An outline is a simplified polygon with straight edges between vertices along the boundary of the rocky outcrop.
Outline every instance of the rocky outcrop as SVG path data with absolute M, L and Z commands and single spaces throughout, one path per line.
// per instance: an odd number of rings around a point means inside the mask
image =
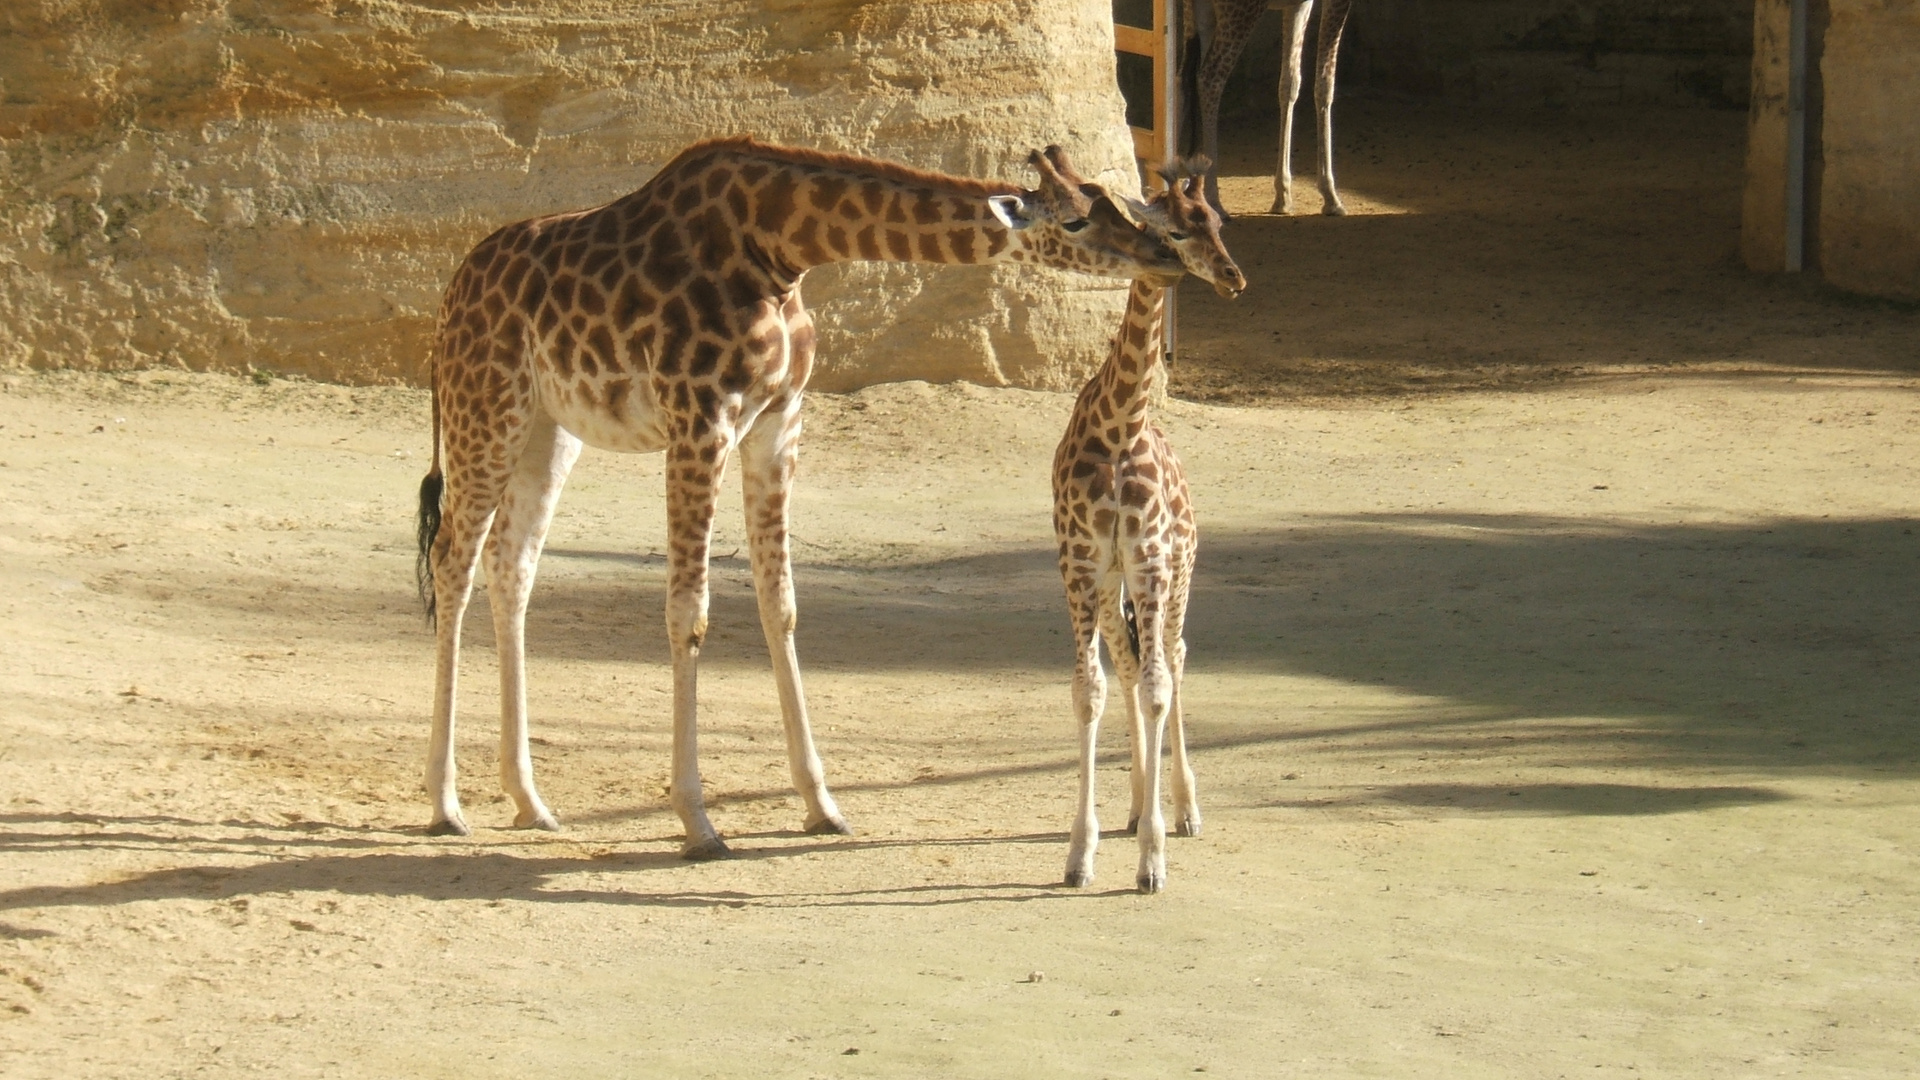
M 688 141 L 742 131 L 775 141 L 867 154 L 962 174 L 1025 180 L 1027 149 L 1054 140 L 1069 147 L 1086 172 L 1133 187 L 1129 142 L 1114 81 L 1109 0 L 555 0 L 518 7 L 360 0 L 17 0 L 0 18 L 0 366 L 264 368 L 360 383 L 419 378 L 442 285 L 466 249 L 497 225 L 536 214 L 598 204 L 635 188 Z M 806 287 L 823 332 L 816 386 L 839 389 L 905 377 L 1061 388 L 1099 361 L 1124 295 L 1123 285 L 1035 270 L 851 265 L 815 270 Z

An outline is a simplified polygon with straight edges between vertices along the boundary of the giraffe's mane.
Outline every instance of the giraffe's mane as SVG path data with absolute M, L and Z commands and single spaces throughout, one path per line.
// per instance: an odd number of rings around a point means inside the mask
M 933 186 L 965 194 L 992 195 L 1021 193 L 1024 189 L 1014 183 L 956 176 L 857 155 L 761 142 L 749 134 L 708 139 L 690 145 L 660 170 L 664 173 L 680 164 L 717 151 L 729 150 L 737 154 L 793 164 L 824 168 L 870 176 L 905 185 Z

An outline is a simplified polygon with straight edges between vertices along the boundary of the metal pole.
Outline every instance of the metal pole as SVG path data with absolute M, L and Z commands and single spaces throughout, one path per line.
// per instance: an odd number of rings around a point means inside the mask
M 1806 195 L 1807 133 L 1806 94 L 1808 55 L 1808 19 L 1807 0 L 1790 0 L 1787 142 L 1785 202 L 1784 270 L 1790 273 L 1801 272 L 1804 267 L 1806 224 Z
M 1178 65 L 1184 56 L 1184 33 L 1179 20 L 1181 5 L 1174 0 L 1165 0 L 1163 38 L 1161 42 L 1163 97 L 1166 106 L 1162 131 L 1161 160 L 1169 165 L 1179 159 L 1179 122 L 1184 110 L 1180 95 L 1183 87 Z M 1173 363 L 1177 341 L 1177 288 L 1166 289 L 1163 310 L 1163 347 L 1166 363 Z

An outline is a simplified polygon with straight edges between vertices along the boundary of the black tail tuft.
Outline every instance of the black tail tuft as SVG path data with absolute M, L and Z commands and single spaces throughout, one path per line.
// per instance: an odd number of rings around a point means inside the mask
M 443 474 L 436 468 L 423 479 L 420 489 L 417 529 L 418 553 L 416 567 L 417 585 L 429 625 L 434 625 L 436 613 L 436 596 L 434 586 L 431 551 L 441 523 L 441 500 L 444 484 Z
M 1132 655 L 1137 660 L 1141 654 L 1141 646 L 1138 622 L 1135 607 L 1130 598 L 1124 598 L 1122 604 L 1122 613 Z

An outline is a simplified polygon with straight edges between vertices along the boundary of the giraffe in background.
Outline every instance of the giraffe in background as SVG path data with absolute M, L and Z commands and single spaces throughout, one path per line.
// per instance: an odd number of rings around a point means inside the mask
M 1138 835 L 1140 852 L 1136 883 L 1141 892 L 1157 892 L 1165 885 L 1165 823 L 1160 803 L 1161 741 L 1171 718 L 1173 797 L 1179 834 L 1199 834 L 1201 815 L 1186 746 L 1180 694 L 1186 651 L 1183 632 L 1197 537 L 1185 475 L 1163 431 L 1151 416 L 1151 404 L 1167 380 L 1162 331 L 1166 294 L 1178 275 L 1137 276 L 1109 358 L 1081 390 L 1055 457 L 1053 477 L 1055 535 L 1075 640 L 1073 706 L 1079 726 L 1080 765 L 1077 814 L 1072 826 L 1065 882 L 1073 887 L 1090 884 L 1099 832 L 1094 805 L 1095 747 L 1106 691 L 1097 638 L 1104 637 L 1119 680 L 1133 745 L 1131 827 Z M 1198 158 L 1161 170 L 1167 186 L 1151 202 L 1133 209 L 1152 229 L 1165 235 L 1186 269 L 1229 298 L 1238 297 L 1247 281 L 1220 241 L 1220 219 L 1201 192 L 1208 160 Z
M 1290 214 L 1294 206 L 1291 159 L 1294 109 L 1301 88 L 1304 39 L 1314 0 L 1191 0 L 1203 51 L 1195 82 L 1201 116 L 1202 152 L 1217 163 L 1220 100 L 1226 84 L 1262 12 L 1271 8 L 1283 13 L 1282 73 L 1279 85 L 1280 124 L 1274 200 L 1269 213 Z M 1317 42 L 1315 98 L 1318 140 L 1318 182 L 1325 214 L 1338 216 L 1347 213 L 1335 184 L 1333 164 L 1332 113 L 1339 46 L 1353 0 L 1324 0 Z M 1217 209 L 1221 209 L 1216 171 L 1209 167 L 1205 183 L 1206 198 Z
M 686 829 L 682 855 L 696 860 L 728 853 L 705 810 L 697 766 L 696 671 L 708 618 L 708 547 L 721 473 L 738 453 L 760 619 L 773 662 L 793 783 L 805 801 L 808 832 L 850 831 L 827 788 L 811 733 L 794 644 L 796 612 L 788 546 L 788 512 L 801 429 L 801 403 L 813 362 L 814 330 L 799 289 L 811 267 L 848 259 L 971 265 L 1016 261 L 1124 278 L 1179 271 L 1181 261 L 1155 236 L 1129 221 L 1105 193 L 1071 175 L 1063 155 L 1033 153 L 1040 188 L 952 177 L 867 159 L 728 138 L 694 144 L 637 191 L 599 208 L 532 219 L 504 227 L 478 244 L 455 272 L 442 304 L 432 362 L 434 459 L 419 495 L 420 590 L 437 625 L 437 661 L 427 783 L 433 807 L 429 833 L 467 833 L 456 789 L 453 737 L 460 636 L 476 569 L 484 560 L 500 665 L 502 784 L 516 805 L 516 827 L 558 828 L 532 781 L 525 689 L 524 620 L 538 559 L 563 485 L 584 444 L 619 452 L 665 452 L 669 557 L 666 617 L 673 667 L 673 738 L 670 801 Z

